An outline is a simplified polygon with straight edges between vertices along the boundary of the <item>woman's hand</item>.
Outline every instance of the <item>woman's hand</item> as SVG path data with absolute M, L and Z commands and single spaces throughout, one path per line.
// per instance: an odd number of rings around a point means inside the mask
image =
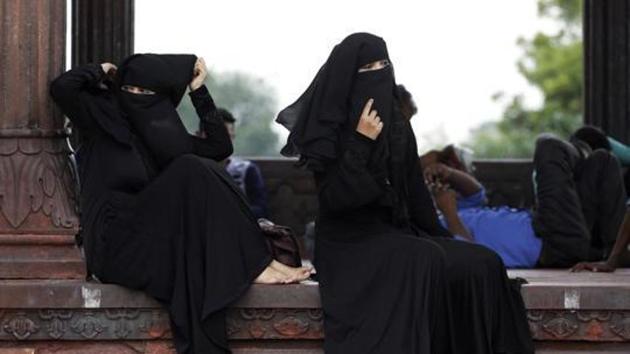
M 369 99 L 364 107 L 356 129 L 356 131 L 365 136 L 373 140 L 377 139 L 381 132 L 383 127 L 383 123 L 380 119 L 376 110 L 372 110 L 372 105 L 375 99 Z
M 101 63 L 101 67 L 103 71 L 106 75 L 111 76 L 115 75 L 117 68 L 117 66 L 111 63 L 105 62 L 106 63 Z
M 207 69 L 206 64 L 203 58 L 199 57 L 196 62 L 194 66 L 193 73 L 193 78 L 189 85 L 190 91 L 194 91 L 202 86 L 207 75 Z
M 572 267 L 570 271 L 573 272 L 587 271 L 596 272 L 613 272 L 616 270 L 616 266 L 613 265 L 606 261 L 601 262 L 582 262 L 578 263 Z

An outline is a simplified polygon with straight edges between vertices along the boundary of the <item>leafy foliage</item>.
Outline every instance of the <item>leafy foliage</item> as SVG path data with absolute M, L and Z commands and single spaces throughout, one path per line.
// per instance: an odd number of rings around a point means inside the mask
M 582 123 L 582 106 L 583 78 L 581 26 L 582 10 L 581 0 L 538 0 L 539 16 L 559 22 L 560 28 L 557 33 L 549 34 L 539 32 L 531 39 L 519 39 L 518 44 L 523 50 L 523 55 L 517 64 L 519 72 L 535 87 L 542 92 L 544 99 L 542 107 L 535 109 L 524 107 L 522 95 L 513 96 L 505 108 L 501 120 L 483 124 L 474 131 L 468 144 L 479 157 L 528 157 L 532 155 L 536 136 L 543 132 L 550 132 L 565 137 Z
M 267 156 L 278 155 L 279 136 L 271 128 L 277 107 L 276 92 L 262 80 L 243 73 L 236 72 L 220 74 L 210 72 L 205 82 L 217 106 L 222 107 L 230 111 L 237 120 L 236 129 L 235 154 L 245 156 Z M 178 111 L 189 132 L 193 133 L 198 130 L 198 118 L 190 100 L 187 96 L 178 107 Z

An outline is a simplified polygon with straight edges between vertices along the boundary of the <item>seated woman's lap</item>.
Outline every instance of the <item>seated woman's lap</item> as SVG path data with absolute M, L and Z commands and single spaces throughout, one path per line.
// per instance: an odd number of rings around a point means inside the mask
M 445 254 L 441 248 L 430 240 L 411 235 L 398 234 L 364 236 L 359 242 L 339 242 L 331 241 L 318 237 L 316 241 L 315 260 L 315 265 L 319 275 L 320 285 L 331 298 L 342 302 L 346 300 L 351 301 L 353 305 L 358 308 L 357 302 L 367 294 L 378 292 L 377 286 L 383 277 L 391 278 L 396 272 L 419 277 L 429 273 L 433 268 L 444 268 L 445 260 Z M 400 281 L 415 281 L 402 277 Z M 340 289 L 347 293 L 340 294 L 336 293 Z M 417 272 L 408 272 L 410 266 Z M 352 288 L 352 293 L 346 292 Z
M 177 261 L 175 254 L 182 237 L 182 226 L 185 222 L 185 211 L 198 211 L 207 209 L 207 198 L 221 198 L 226 208 L 230 208 L 236 211 L 240 210 L 236 196 L 228 192 L 218 196 L 215 189 L 211 189 L 212 184 L 225 183 L 224 179 L 209 171 L 208 165 L 217 163 L 194 155 L 184 155 L 174 160 L 138 194 L 131 197 L 133 206 L 119 213 L 120 219 L 114 223 L 107 233 L 105 256 L 107 260 L 103 276 L 105 281 L 117 283 L 129 287 L 148 291 L 155 297 L 166 298 L 170 296 L 174 262 Z M 160 284 L 158 289 L 152 289 L 156 284 Z M 187 237 L 195 237 L 192 233 Z

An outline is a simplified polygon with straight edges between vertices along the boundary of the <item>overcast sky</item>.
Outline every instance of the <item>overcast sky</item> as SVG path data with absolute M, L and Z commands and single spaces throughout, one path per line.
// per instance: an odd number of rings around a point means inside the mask
M 300 1 L 258 0 L 205 1 L 201 0 L 136 0 L 136 52 L 176 53 L 193 53 L 205 58 L 211 69 L 218 71 L 242 71 L 261 77 L 277 91 L 281 108 L 293 102 L 305 89 L 334 46 L 350 33 L 364 30 L 385 38 L 395 68 L 397 81 L 406 85 L 413 94 L 420 111 L 412 123 L 421 143 L 444 138 L 461 143 L 468 135 L 470 130 L 485 121 L 499 118 L 503 106 L 490 98 L 496 92 L 525 93 L 529 105 L 540 104 L 540 95 L 517 73 L 516 62 L 522 52 L 515 42 L 519 36 L 531 37 L 538 29 L 550 30 L 552 25 L 537 19 L 536 0 L 452 0 L 448 1 L 422 0 L 407 1 L 335 0 Z

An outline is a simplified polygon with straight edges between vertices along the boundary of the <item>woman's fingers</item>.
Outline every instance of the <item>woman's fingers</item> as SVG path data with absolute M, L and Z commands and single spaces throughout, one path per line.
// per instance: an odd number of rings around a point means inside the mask
M 383 122 L 379 119 L 381 118 L 377 117 L 376 118 L 373 123 L 380 133 L 383 127 Z
M 117 70 L 117 66 L 112 63 L 106 62 L 102 63 L 101 62 L 101 67 L 104 73 L 108 73 L 111 71 L 115 72 Z
M 382 132 L 383 126 L 383 122 L 379 121 L 376 128 L 378 133 L 380 134 L 381 130 Z
M 193 78 L 189 85 L 191 91 L 195 90 L 202 86 L 205 79 L 207 75 L 207 70 L 205 64 L 204 58 L 199 57 L 195 63 L 193 70 Z
M 199 57 L 195 63 L 193 70 L 194 72 L 194 76 L 198 76 L 206 72 L 206 68 L 205 61 L 202 57 Z
M 366 103 L 363 109 L 361 117 L 367 117 L 371 111 L 371 108 L 374 101 L 371 97 Z
M 198 61 L 198 69 L 200 73 L 205 73 L 207 70 L 205 60 L 203 58 L 199 58 Z
M 364 107 L 361 115 L 359 119 L 358 125 L 356 129 L 359 133 L 368 137 L 373 140 L 377 138 L 383 128 L 383 123 L 378 115 L 378 110 L 372 110 L 374 99 L 370 98 L 366 103 Z
M 374 109 L 370 111 L 367 117 L 372 120 L 376 118 L 378 114 L 378 111 L 375 109 Z

